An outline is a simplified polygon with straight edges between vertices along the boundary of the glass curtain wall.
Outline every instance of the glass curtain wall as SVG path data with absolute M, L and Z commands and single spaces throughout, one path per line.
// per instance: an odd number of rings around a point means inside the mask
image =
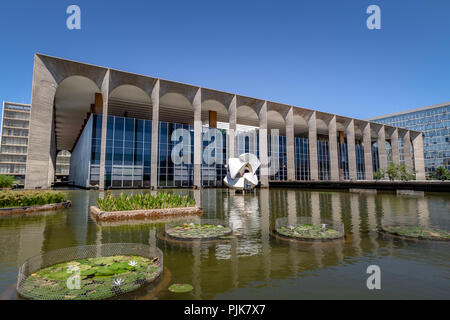
M 392 148 L 390 142 L 386 141 L 385 145 L 386 145 L 387 164 L 389 165 L 389 164 L 393 162 L 392 155 Z
M 319 180 L 330 180 L 330 165 L 329 146 L 328 137 L 326 136 L 318 135 L 317 138 L 317 143 L 318 165 L 318 170 Z
M 309 154 L 309 145 L 308 138 L 304 137 L 295 137 L 295 164 L 296 180 L 310 180 Z
M 226 130 L 205 128 L 203 130 L 203 141 L 202 180 L 202 185 L 205 187 L 218 187 L 224 185 L 223 180 L 227 173 L 227 171 L 225 167 L 227 150 Z
M 150 186 L 151 141 L 152 124 L 151 120 L 146 120 L 113 116 L 108 116 L 105 159 L 105 188 L 138 188 Z M 94 115 L 92 143 L 91 170 L 91 184 L 98 184 L 99 178 L 101 137 L 102 115 Z
M 340 142 L 339 138 L 337 139 L 338 151 L 338 158 L 339 170 L 343 179 L 345 180 L 349 180 L 349 170 L 348 151 L 348 147 L 346 138 L 345 138 L 343 143 Z
M 287 181 L 287 166 L 286 143 L 286 136 L 268 135 L 268 155 L 270 160 L 269 175 L 269 180 L 280 181 Z M 275 163 L 272 162 L 275 161 Z
M 379 161 L 378 147 L 378 143 L 376 142 L 372 144 L 372 159 L 373 173 L 375 173 L 379 170 L 380 166 Z
M 365 180 L 365 172 L 364 153 L 364 149 L 362 141 L 356 139 L 355 144 L 356 160 L 357 176 L 357 180 Z
M 194 130 L 193 126 L 186 124 L 182 124 L 163 122 L 159 122 L 159 150 L 158 173 L 158 187 L 189 187 L 193 186 L 193 171 L 194 167 L 193 163 L 194 147 Z M 172 151 L 176 157 L 175 164 L 172 158 Z

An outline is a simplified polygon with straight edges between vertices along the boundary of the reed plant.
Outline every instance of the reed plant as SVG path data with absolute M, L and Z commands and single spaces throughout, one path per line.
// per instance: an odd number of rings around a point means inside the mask
M 97 201 L 97 205 L 101 210 L 110 212 L 113 211 L 126 211 L 148 209 L 178 208 L 183 207 L 191 207 L 195 205 L 195 200 L 188 196 L 183 196 L 164 192 L 153 195 L 147 193 L 143 194 L 129 195 L 120 194 L 119 196 L 115 197 L 109 194 L 104 198 L 99 198 Z
M 41 205 L 64 202 L 67 201 L 67 194 L 63 192 L 57 191 L 52 191 L 34 190 L 30 191 L 26 190 L 18 191 L 6 190 L 2 190 L 0 193 L 0 208 L 19 207 Z

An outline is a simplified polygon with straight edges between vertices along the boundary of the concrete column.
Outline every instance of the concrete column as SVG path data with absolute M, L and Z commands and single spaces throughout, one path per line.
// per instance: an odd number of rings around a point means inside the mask
M 373 174 L 372 153 L 371 132 L 371 128 L 370 123 L 366 123 L 366 124 L 363 129 L 363 143 L 364 153 L 365 175 L 365 180 L 373 180 Z
M 403 151 L 405 162 L 406 167 L 410 170 L 414 169 L 413 168 L 412 156 L 411 149 L 411 142 L 410 131 L 406 131 L 406 132 L 403 136 Z
M 393 163 L 397 165 L 400 164 L 399 144 L 398 139 L 398 130 L 396 127 L 395 129 L 391 136 L 391 141 L 392 155 L 392 159 Z
M 228 146 L 227 144 L 228 156 L 231 157 L 236 157 L 236 138 L 237 116 L 237 108 L 236 95 L 234 95 L 230 103 L 228 111 L 229 119 Z
M 193 100 L 194 116 L 194 188 L 201 188 L 201 175 L 202 153 L 202 132 L 201 109 L 201 88 L 198 88 Z
M 158 168 L 159 146 L 159 117 L 160 85 L 160 80 L 158 79 L 155 84 L 152 90 L 151 98 L 152 102 L 152 135 L 151 158 L 151 188 L 156 190 L 158 186 Z
M 334 181 L 338 181 L 339 179 L 338 149 L 337 144 L 337 136 L 336 117 L 334 114 L 328 124 L 329 145 L 330 159 L 330 168 L 331 180 Z
M 318 180 L 318 166 L 317 143 L 317 132 L 316 117 L 316 113 L 317 112 L 313 111 L 310 116 L 308 120 L 308 125 L 309 155 L 310 177 L 311 180 Z
M 56 90 L 58 85 L 50 72 L 40 58 L 35 54 L 34 61 L 32 91 L 28 149 L 26 168 L 25 189 L 34 189 L 38 187 L 45 188 L 49 188 L 50 174 L 54 171 L 51 167 L 51 147 L 53 120 L 53 109 Z
M 261 187 L 265 188 L 269 187 L 268 174 L 268 157 L 267 134 L 267 102 L 265 101 L 261 106 L 258 113 L 259 121 L 259 153 L 261 164 L 260 171 L 260 175 Z
M 377 137 L 378 147 L 379 163 L 380 169 L 384 169 L 387 168 L 387 158 L 386 145 L 385 132 L 385 128 L 383 124 L 380 129 L 378 131 L 378 139 Z
M 295 181 L 295 145 L 294 130 L 294 126 L 293 107 L 290 107 L 286 116 L 286 140 L 287 162 L 287 175 L 288 181 Z
M 104 190 L 105 175 L 106 151 L 107 126 L 108 114 L 109 87 L 110 83 L 110 70 L 108 69 L 105 75 L 102 85 L 101 90 L 103 103 L 102 110 L 102 125 L 101 138 L 100 161 L 99 184 L 99 189 Z
M 425 173 L 424 160 L 423 139 L 422 133 L 418 133 L 416 137 L 413 138 L 414 158 L 414 162 L 416 174 L 416 180 L 426 180 Z
M 346 128 L 347 146 L 348 152 L 349 170 L 349 174 L 350 180 L 357 180 L 356 154 L 355 141 L 355 136 L 354 121 L 355 120 L 351 119 Z

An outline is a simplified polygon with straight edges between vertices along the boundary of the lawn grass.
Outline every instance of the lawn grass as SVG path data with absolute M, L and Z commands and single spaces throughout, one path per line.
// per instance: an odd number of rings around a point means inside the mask
M 148 193 L 145 194 L 129 195 L 120 194 L 119 196 L 115 197 L 109 194 L 104 199 L 100 198 L 97 200 L 97 204 L 100 209 L 107 212 L 140 210 L 153 209 L 178 208 L 185 207 L 191 207 L 195 206 L 195 200 L 188 196 L 183 196 L 165 192 L 161 192 L 156 195 L 152 195 Z
M 0 208 L 24 207 L 31 206 L 43 205 L 48 204 L 59 203 L 67 201 L 67 194 L 63 192 L 57 191 L 46 191 L 40 190 L 22 191 L 2 190 L 0 193 Z

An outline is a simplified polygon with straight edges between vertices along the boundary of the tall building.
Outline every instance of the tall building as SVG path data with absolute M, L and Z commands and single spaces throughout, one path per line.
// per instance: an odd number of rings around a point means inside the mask
M 368 120 L 382 124 L 399 127 L 412 130 L 423 131 L 424 162 L 425 168 L 427 175 L 431 173 L 438 167 L 443 166 L 450 170 L 450 102 L 411 110 L 372 118 Z
M 69 177 L 70 171 L 70 162 L 71 154 L 70 152 L 66 150 L 62 150 L 57 154 L 56 161 L 55 180 L 63 181 L 67 181 Z
M 27 151 L 29 132 L 30 110 L 31 109 L 30 105 L 10 102 L 3 102 L 2 122 L 2 126 L 0 154 L 0 174 L 4 174 L 14 176 L 20 183 L 24 183 L 26 170 Z
M 54 181 L 57 154 L 63 150 L 71 151 L 69 182 L 81 187 L 119 188 L 208 187 L 221 186 L 226 172 L 226 160 L 248 151 L 256 154 L 262 163 L 257 173 L 262 187 L 267 187 L 270 181 L 307 181 L 372 180 L 375 171 L 388 165 L 389 161 L 398 163 L 403 160 L 408 167 L 417 171 L 416 179 L 425 180 L 422 137 L 421 132 L 279 103 L 157 78 L 36 54 L 34 64 L 30 135 L 25 188 L 48 188 Z

